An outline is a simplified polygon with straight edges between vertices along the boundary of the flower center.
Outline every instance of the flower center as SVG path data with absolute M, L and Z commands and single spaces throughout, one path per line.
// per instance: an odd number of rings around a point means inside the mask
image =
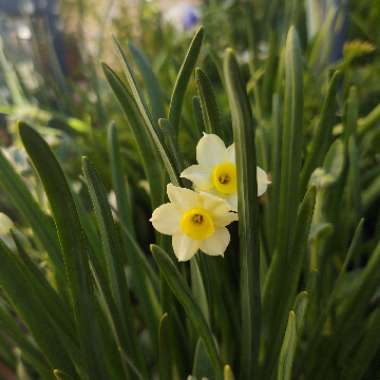
M 208 211 L 202 208 L 192 208 L 183 214 L 180 224 L 183 233 L 195 240 L 204 240 L 211 236 L 214 233 L 215 229 L 212 217 Z
M 228 162 L 217 165 L 214 168 L 212 174 L 212 182 L 217 191 L 225 195 L 229 195 L 235 193 L 237 188 L 236 173 L 236 168 L 235 164 Z

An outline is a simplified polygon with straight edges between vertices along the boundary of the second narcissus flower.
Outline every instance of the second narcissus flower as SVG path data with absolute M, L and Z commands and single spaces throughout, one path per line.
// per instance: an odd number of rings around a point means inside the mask
M 200 191 L 209 192 L 223 198 L 229 203 L 232 210 L 237 211 L 238 200 L 237 195 L 237 176 L 235 156 L 235 148 L 234 143 L 227 148 L 222 139 L 214 134 L 205 134 L 199 141 L 196 148 L 196 157 L 198 164 L 188 167 L 181 173 L 181 177 L 189 179 L 193 184 L 195 190 Z M 263 169 L 257 167 L 257 179 L 258 191 L 257 195 L 260 196 L 265 193 L 270 182 L 266 173 Z
M 226 249 L 230 241 L 230 235 L 226 226 L 232 222 L 237 220 L 237 214 L 230 211 L 229 205 L 224 200 L 207 193 L 198 193 L 189 189 L 178 187 L 168 183 L 167 192 L 170 202 L 162 205 L 155 209 L 150 220 L 156 230 L 163 234 L 172 235 L 172 243 L 174 252 L 179 261 L 185 261 L 189 260 L 196 254 L 198 250 L 202 250 L 205 254 L 213 256 L 223 256 Z

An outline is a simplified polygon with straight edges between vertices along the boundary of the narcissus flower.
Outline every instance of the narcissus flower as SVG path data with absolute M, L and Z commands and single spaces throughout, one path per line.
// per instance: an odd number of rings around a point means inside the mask
M 167 192 L 170 203 L 166 203 L 155 209 L 150 220 L 156 230 L 163 234 L 172 235 L 172 243 L 174 252 L 179 261 L 185 261 L 189 260 L 196 254 L 199 249 L 208 255 L 214 256 L 223 255 L 230 241 L 230 235 L 226 226 L 237 219 L 237 214 L 231 211 L 227 202 L 222 199 L 206 193 L 198 193 L 189 189 L 177 187 L 169 183 L 167 187 Z
M 194 189 L 198 191 L 209 192 L 223 198 L 229 203 L 232 210 L 237 212 L 237 174 L 235 160 L 235 146 L 233 144 L 226 148 L 223 140 L 214 134 L 204 134 L 197 144 L 196 151 L 197 165 L 193 165 L 185 169 L 181 174 L 181 178 L 186 178 L 193 182 Z M 258 196 L 264 194 L 270 181 L 265 171 L 257 166 L 257 172 Z

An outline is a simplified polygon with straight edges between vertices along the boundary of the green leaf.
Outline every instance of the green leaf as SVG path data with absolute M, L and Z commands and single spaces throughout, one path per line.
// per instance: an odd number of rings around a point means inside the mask
M 282 346 L 279 359 L 279 365 L 278 369 L 277 380 L 291 380 L 292 376 L 292 371 L 297 345 L 296 315 L 294 311 L 290 311 L 289 315 L 288 324 L 286 328 L 285 335 Z
M 95 332 L 96 324 L 93 317 L 95 310 L 94 298 L 88 259 L 88 244 L 85 240 L 85 236 L 79 221 L 77 210 L 66 179 L 63 172 L 54 155 L 47 144 L 35 130 L 23 123 L 19 125 L 21 139 L 40 177 L 47 195 L 56 225 L 61 245 L 68 287 L 71 298 L 71 305 L 73 309 L 77 326 L 76 333 L 80 342 L 81 356 L 86 375 L 90 380 L 101 378 L 103 369 L 100 365 L 100 356 Z M 59 364 L 58 368 L 65 368 Z
M 196 345 L 195 350 L 193 365 L 192 371 L 192 375 L 200 379 L 207 378 L 212 378 L 213 372 L 213 368 L 204 346 L 203 340 L 199 338 Z
M 179 271 L 170 258 L 169 254 L 156 245 L 151 245 L 151 250 L 159 268 L 171 290 L 184 309 L 188 318 L 203 341 L 213 366 L 217 380 L 222 380 L 222 365 L 215 342 L 209 327 L 204 317 L 200 308 L 194 299 L 189 288 Z
M 309 180 L 311 174 L 314 169 L 322 164 L 324 157 L 331 142 L 332 136 L 332 130 L 336 116 L 336 103 L 335 99 L 341 77 L 340 72 L 335 72 L 330 80 L 326 96 L 323 104 L 319 121 L 317 125 L 312 140 L 311 138 L 310 150 L 307 155 L 301 174 L 301 190 L 305 189 Z
M 377 308 L 370 317 L 368 323 L 366 324 L 362 339 L 360 343 L 355 349 L 354 356 L 349 359 L 349 363 L 344 367 L 342 378 L 349 380 L 355 380 L 362 379 L 365 374 L 368 370 L 368 368 L 372 360 L 376 360 L 376 355 L 380 347 L 380 342 L 379 338 L 380 334 L 380 308 Z
M 128 125 L 134 135 L 137 145 L 140 157 L 142 161 L 147 179 L 149 183 L 151 199 L 153 208 L 157 207 L 163 202 L 164 196 L 164 176 L 162 170 L 160 159 L 158 153 L 154 147 L 154 143 L 150 134 L 144 126 L 143 121 L 140 115 L 135 102 L 124 84 L 116 73 L 110 68 L 107 65 L 103 64 L 103 70 L 108 81 L 113 91 L 121 106 L 128 121 Z
M 297 296 L 295 300 L 293 309 L 297 317 L 297 334 L 299 339 L 301 339 L 304 331 L 304 327 L 306 324 L 306 317 L 308 302 L 309 297 L 307 291 L 301 291 Z
M 144 369 L 143 358 L 136 341 L 135 330 L 132 328 L 133 324 L 133 317 L 131 305 L 129 297 L 129 291 L 124 271 L 125 261 L 119 239 L 113 219 L 111 210 L 108 204 L 107 196 L 103 185 L 100 181 L 93 165 L 85 158 L 83 158 L 82 165 L 84 174 L 93 205 L 96 219 L 100 234 L 103 248 L 103 252 L 107 268 L 107 281 L 119 313 L 119 317 L 113 313 L 112 317 L 116 320 L 116 325 L 117 333 L 120 337 L 123 343 L 127 348 L 132 359 L 139 363 L 139 369 Z
M 299 39 L 295 28 L 291 27 L 287 35 L 285 51 L 285 83 L 284 106 L 284 121 L 281 148 L 281 169 L 279 186 L 281 190 L 278 208 L 277 233 L 277 244 L 279 254 L 285 256 L 290 254 L 291 243 L 294 237 L 294 229 L 291 227 L 295 225 L 297 209 L 299 200 L 299 176 L 301 165 L 302 137 L 303 133 L 303 92 L 301 54 Z
M 191 283 L 192 287 L 193 295 L 197 302 L 208 324 L 210 324 L 210 319 L 208 303 L 206 291 L 205 287 L 199 266 L 197 260 L 190 260 Z
M 202 136 L 203 131 L 204 132 L 206 128 L 205 128 L 202 114 L 202 110 L 201 101 L 199 97 L 200 96 L 194 96 L 192 99 L 192 107 L 193 113 L 196 129 L 196 138 L 197 142 Z
M 259 271 L 260 265 L 259 260 L 260 256 L 259 249 L 259 215 L 256 174 L 256 161 L 254 127 L 249 103 L 238 65 L 234 54 L 231 50 L 227 50 L 224 60 L 224 74 L 228 99 L 231 111 L 233 132 L 236 151 L 236 155 L 238 186 L 238 199 L 240 251 L 240 268 L 241 316 L 242 320 L 241 327 L 241 379 L 251 379 L 258 377 L 258 362 L 261 318 L 260 302 L 260 284 Z
M 61 285 L 63 280 L 61 270 L 63 263 L 60 253 L 60 249 L 57 235 L 55 230 L 53 221 L 42 211 L 38 204 L 29 191 L 26 185 L 20 176 L 19 176 L 0 150 L 0 186 L 7 198 L 20 213 L 24 220 L 32 227 L 35 234 L 47 252 L 53 266 L 54 274 Z
M 199 97 L 201 101 L 201 107 L 205 129 L 206 133 L 215 133 L 220 135 L 222 131 L 220 127 L 219 113 L 216 101 L 216 99 L 211 82 L 207 75 L 200 68 L 196 68 L 195 72 L 195 76 L 198 89 Z
M 235 378 L 231 368 L 229 365 L 225 365 L 224 368 L 224 380 L 235 380 Z
M 128 228 L 131 234 L 135 235 L 133 220 L 133 216 L 130 190 L 129 185 L 124 173 L 123 163 L 120 152 L 120 145 L 116 126 L 112 123 L 108 129 L 108 150 L 109 154 L 113 188 L 115 192 L 117 205 L 118 216 Z
M 178 174 L 176 172 L 174 164 L 171 162 L 167 147 L 163 140 L 161 131 L 158 127 L 158 121 L 153 122 L 145 106 L 132 71 L 126 55 L 119 42 L 115 40 L 116 45 L 124 64 L 126 78 L 135 104 L 144 123 L 144 125 L 150 137 L 151 144 L 157 152 L 163 164 L 172 183 L 177 184 L 179 183 Z
M 65 369 L 74 375 L 75 371 L 72 363 L 64 347 L 57 346 L 57 334 L 55 329 L 47 315 L 42 300 L 35 291 L 34 284 L 29 284 L 30 279 L 24 273 L 17 262 L 16 258 L 0 239 L 0 259 L 1 263 L 0 270 L 0 285 L 14 306 L 17 312 L 27 325 L 32 333 L 41 351 L 48 362 L 50 367 L 59 366 Z
M 168 314 L 164 313 L 160 319 L 159 330 L 159 352 L 158 356 L 159 378 L 161 380 L 172 379 L 172 361 L 171 354 L 172 348 L 170 345 L 170 332 L 168 320 Z
M 165 109 L 164 105 L 163 96 L 159 83 L 156 76 L 153 71 L 148 59 L 142 51 L 135 46 L 132 42 L 128 42 L 129 50 L 134 60 L 138 67 L 148 94 L 149 99 L 152 112 L 153 118 L 156 122 L 160 118 L 165 117 Z
M 186 90 L 193 70 L 196 64 L 200 51 L 202 44 L 204 31 L 202 26 L 196 32 L 190 44 L 190 45 L 178 74 L 171 98 L 169 112 L 169 119 L 173 126 L 174 130 L 178 133 L 180 119 L 182 107 Z

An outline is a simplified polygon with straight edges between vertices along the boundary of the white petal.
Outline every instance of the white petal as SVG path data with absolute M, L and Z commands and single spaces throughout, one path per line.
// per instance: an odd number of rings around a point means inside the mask
M 231 211 L 231 207 L 227 201 L 227 199 L 212 195 L 213 194 L 201 192 L 200 195 L 200 199 L 202 203 L 202 207 L 203 207 L 211 213 L 214 222 L 216 227 L 224 227 L 237 219 L 237 214 L 232 212 Z
M 196 155 L 198 163 L 202 166 L 206 168 L 212 168 L 219 163 L 227 161 L 227 150 L 223 141 L 220 137 L 214 134 L 205 134 L 199 141 L 196 148 Z
M 187 261 L 191 259 L 195 255 L 198 250 L 200 246 L 200 241 L 192 239 L 184 234 L 179 233 L 172 236 L 172 244 L 174 253 L 179 261 Z
M 180 231 L 180 220 L 182 216 L 181 212 L 173 203 L 167 203 L 160 206 L 154 210 L 152 216 L 150 220 L 152 223 L 154 228 L 158 231 L 163 234 L 172 235 Z
M 227 198 L 227 202 L 229 203 L 231 210 L 237 212 L 238 210 L 238 194 L 236 193 Z
M 212 188 L 211 178 L 211 174 L 210 171 L 206 170 L 202 167 L 199 165 L 191 165 L 191 166 L 187 168 L 181 173 L 180 177 L 189 179 L 193 184 L 195 189 L 201 191 L 206 191 Z
M 235 163 L 236 159 L 235 158 L 235 145 L 234 143 L 230 145 L 227 149 L 228 161 L 234 163 Z
M 257 196 L 261 196 L 262 195 L 266 192 L 268 185 L 268 184 L 272 183 L 269 180 L 267 175 L 265 171 L 259 167 L 257 167 L 257 183 L 258 189 Z
M 187 210 L 193 207 L 197 207 L 199 201 L 199 197 L 197 193 L 189 189 L 178 187 L 168 183 L 167 188 L 167 194 L 170 201 L 176 205 L 179 209 L 183 210 Z
M 201 242 L 200 248 L 204 253 L 212 256 L 216 256 L 220 255 L 223 256 L 226 249 L 230 241 L 230 236 L 229 231 L 224 226 L 223 228 L 219 228 L 215 230 L 215 232 L 212 236 L 205 240 Z

